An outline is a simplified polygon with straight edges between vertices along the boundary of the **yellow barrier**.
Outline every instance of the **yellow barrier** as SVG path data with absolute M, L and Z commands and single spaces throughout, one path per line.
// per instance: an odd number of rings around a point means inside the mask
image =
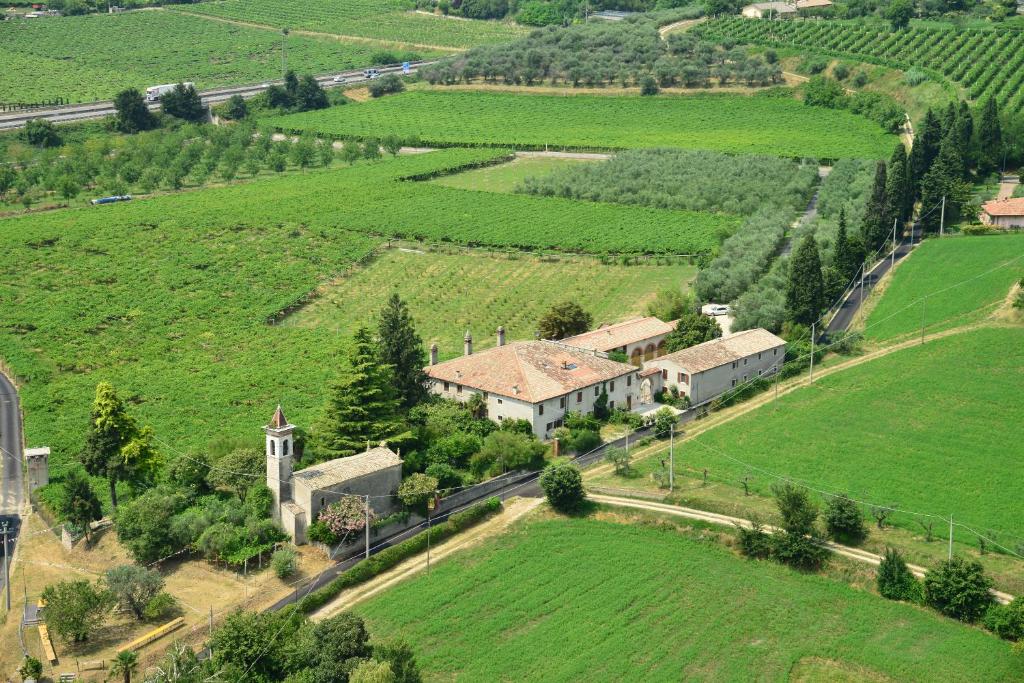
M 128 651 L 136 651 L 160 638 L 177 629 L 185 625 L 183 617 L 179 617 L 159 627 L 138 638 L 127 645 L 117 649 L 117 653 Z
M 47 626 L 41 623 L 38 627 L 43 649 L 44 655 L 51 665 L 57 664 L 57 658 L 49 635 Z

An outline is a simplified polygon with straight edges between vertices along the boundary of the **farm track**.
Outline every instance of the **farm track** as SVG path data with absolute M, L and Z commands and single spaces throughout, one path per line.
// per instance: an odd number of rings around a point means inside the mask
M 650 501 L 598 494 L 589 494 L 588 499 L 602 504 L 636 509 L 666 514 L 723 526 L 742 527 L 748 529 L 753 527 L 752 522 L 746 519 L 708 512 L 696 509 Z M 882 562 L 882 556 L 863 550 L 824 540 L 821 544 L 833 553 L 856 561 L 877 566 Z M 994 590 L 990 591 L 999 603 L 1009 604 L 1015 597 L 1004 592 Z M 919 579 L 924 577 L 927 569 L 916 565 L 907 565 L 912 573 Z M 765 525 L 762 529 L 771 534 L 777 533 L 779 528 Z

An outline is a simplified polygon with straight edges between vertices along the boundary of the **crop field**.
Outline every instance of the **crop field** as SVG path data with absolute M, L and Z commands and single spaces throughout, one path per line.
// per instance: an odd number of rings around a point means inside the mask
M 278 401 L 283 401 L 296 424 L 308 424 L 321 405 L 320 387 L 330 380 L 343 336 L 333 329 L 266 324 L 323 283 L 333 281 L 380 243 L 379 233 L 430 233 L 434 238 L 522 244 L 526 235 L 560 236 L 578 246 L 596 246 L 609 235 L 638 251 L 656 243 L 678 246 L 685 227 L 676 213 L 561 201 L 554 205 L 531 197 L 476 192 L 467 202 L 464 191 L 394 179 L 489 159 L 493 150 L 449 150 L 332 170 L 310 172 L 108 206 L 53 211 L 0 220 L 0 245 L 7 256 L 0 271 L 0 356 L 22 380 L 28 442 L 52 446 L 54 476 L 80 450 L 92 394 L 98 381 L 111 380 L 131 397 L 140 418 L 152 424 L 161 438 L 182 448 L 201 447 L 217 435 L 249 435 Z
M 510 162 L 471 170 L 456 174 L 444 176 L 430 181 L 436 184 L 460 189 L 507 193 L 515 192 L 517 187 L 528 177 L 543 177 L 562 169 L 583 164 L 594 164 L 591 160 L 539 157 L 519 157 Z
M 697 269 L 688 265 L 604 265 L 594 258 L 571 258 L 556 262 L 523 255 L 502 256 L 476 252 L 436 253 L 391 249 L 368 266 L 359 268 L 323 289 L 322 296 L 286 320 L 288 324 L 344 332 L 360 322 L 372 320 L 392 292 L 397 292 L 408 304 L 424 344 L 437 343 L 442 359 L 462 353 L 462 336 L 467 329 L 473 333 L 475 349 L 493 347 L 497 326 L 504 325 L 509 340 L 533 338 L 537 322 L 552 304 L 566 300 L 577 301 L 594 316 L 595 325 L 644 314 L 645 305 L 661 289 L 685 289 Z
M 4 65 L 4 76 L 0 81 L 0 101 L 30 101 L 61 96 L 77 102 L 109 98 L 125 87 L 143 88 L 157 84 L 190 80 L 200 88 L 256 82 L 281 76 L 281 36 L 274 31 L 238 26 L 166 11 L 143 11 L 112 15 L 92 15 L 54 19 L 0 22 L 0 60 Z M 322 73 L 369 65 L 371 55 L 381 48 L 370 44 L 291 35 L 287 39 L 288 62 L 304 73 Z
M 399 584 L 356 608 L 374 633 L 401 633 L 414 649 L 426 681 L 541 680 L 547 681 L 812 680 L 929 681 L 939 670 L 946 681 L 1011 680 L 1020 677 L 1023 664 L 1005 641 L 922 609 L 884 599 L 822 576 L 802 574 L 773 563 L 751 561 L 735 556 L 725 547 L 671 530 L 588 519 L 532 520 L 493 540 L 440 562 L 427 574 Z
M 807 483 L 817 489 L 848 494 L 863 501 L 936 516 L 930 519 L 940 528 L 950 516 L 1012 549 L 1024 538 L 1024 522 L 1019 513 L 1024 487 L 1024 405 L 1015 399 L 1024 383 L 1024 328 L 982 328 L 905 349 L 816 380 L 814 385 L 782 396 L 775 407 L 771 403 L 687 441 L 685 451 L 688 465 L 708 467 L 713 476 L 739 483 L 749 475 L 752 489 L 767 496 L 774 481 L 763 470 Z M 929 518 L 896 513 L 891 522 L 921 532 L 918 522 Z M 957 538 L 977 544 L 975 535 L 958 528 Z
M 641 96 L 548 96 L 430 90 L 421 90 L 354 105 L 273 118 L 268 123 L 289 131 L 310 131 L 330 137 L 367 138 L 391 132 L 407 141 L 440 146 L 472 145 L 543 149 L 548 145 L 574 149 L 618 149 L 662 146 L 794 157 L 833 158 L 848 157 L 881 158 L 888 156 L 897 140 L 874 123 L 845 111 L 807 107 L 794 99 L 752 97 L 728 95 Z
M 469 20 L 413 13 L 414 3 L 404 0 L 347 0 L 342 3 L 319 0 L 299 4 L 282 0 L 222 0 L 189 5 L 186 11 L 278 27 L 289 27 L 338 35 L 370 38 L 449 48 L 465 48 L 489 43 L 508 42 L 526 33 L 527 29 L 508 22 Z
M 956 28 L 951 25 L 915 26 L 893 32 L 887 25 L 858 22 L 823 21 L 772 22 L 730 17 L 710 22 L 697 30 L 706 34 L 759 44 L 804 48 L 831 54 L 851 56 L 904 70 L 912 66 L 928 69 L 962 86 L 973 100 L 983 100 L 994 96 L 1002 110 L 1020 111 L 1024 106 L 1024 34 L 1016 30 L 999 31 Z
M 924 321 L 927 332 L 934 332 L 979 320 L 991 314 L 1005 299 L 1014 283 L 1024 276 L 1024 235 L 1006 235 L 1002 236 L 964 237 L 927 241 L 916 249 L 912 256 L 895 270 L 892 281 L 867 319 L 865 334 L 872 339 L 887 340 L 919 332 Z

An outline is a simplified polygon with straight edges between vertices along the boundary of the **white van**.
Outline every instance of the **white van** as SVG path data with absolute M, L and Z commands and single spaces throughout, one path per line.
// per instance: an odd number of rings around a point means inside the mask
M 147 88 L 146 93 L 146 102 L 157 102 L 165 94 L 174 90 L 174 88 L 179 84 L 168 84 Z M 194 87 L 194 84 L 190 82 L 186 82 L 182 84 L 186 87 Z

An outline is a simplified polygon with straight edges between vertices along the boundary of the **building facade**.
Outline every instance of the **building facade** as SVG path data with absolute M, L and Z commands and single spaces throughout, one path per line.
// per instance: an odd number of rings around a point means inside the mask
M 675 329 L 676 321 L 665 322 L 655 317 L 644 317 L 599 327 L 591 331 L 561 340 L 564 343 L 575 347 L 594 350 L 606 353 L 616 352 L 625 354 L 632 365 L 639 367 L 645 362 L 664 354 L 666 336 Z
M 686 395 L 694 406 L 706 403 L 747 381 L 776 373 L 781 369 L 785 358 L 785 341 L 764 329 L 752 329 L 710 341 L 669 354 L 645 364 L 645 370 L 655 369 L 660 370 L 664 388 L 675 387 L 681 395 Z
M 984 224 L 1002 228 L 1019 228 L 1024 227 L 1024 197 L 988 201 L 982 206 L 981 219 Z

